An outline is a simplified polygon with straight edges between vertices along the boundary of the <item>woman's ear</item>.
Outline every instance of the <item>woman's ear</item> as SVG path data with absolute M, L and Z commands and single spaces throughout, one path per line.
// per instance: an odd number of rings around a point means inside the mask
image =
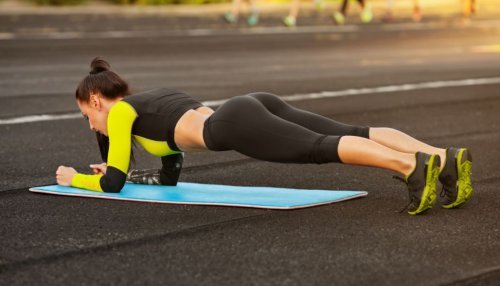
M 101 109 L 101 104 L 100 97 L 98 93 L 91 93 L 90 96 L 90 102 L 89 102 L 91 107 L 98 110 L 99 112 Z

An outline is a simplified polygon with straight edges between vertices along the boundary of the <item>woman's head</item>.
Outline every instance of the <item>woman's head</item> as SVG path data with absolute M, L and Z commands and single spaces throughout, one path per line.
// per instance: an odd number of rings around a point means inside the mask
M 91 130 L 107 135 L 107 120 L 110 104 L 130 94 L 128 83 L 117 74 L 111 70 L 110 64 L 102 58 L 98 57 L 92 60 L 90 73 L 80 82 L 76 90 L 75 96 L 81 112 L 88 119 Z

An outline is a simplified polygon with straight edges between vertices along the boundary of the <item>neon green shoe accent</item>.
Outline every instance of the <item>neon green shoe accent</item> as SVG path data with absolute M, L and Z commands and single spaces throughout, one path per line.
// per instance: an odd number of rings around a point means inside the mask
M 320 0 L 313 1 L 315 2 L 315 7 L 318 12 L 322 12 L 324 11 L 326 7 L 324 1 Z
M 362 22 L 364 23 L 368 23 L 372 21 L 373 19 L 373 14 L 371 8 L 368 4 L 366 4 L 360 16 Z
M 421 199 L 419 207 L 413 211 L 408 211 L 408 214 L 412 215 L 416 215 L 421 213 L 433 207 L 437 200 L 436 187 L 439 175 L 440 167 L 440 159 L 438 155 L 431 155 L 428 161 L 428 164 L 426 168 L 426 182 Z M 409 175 L 406 179 L 408 180 Z
M 337 11 L 333 13 L 332 17 L 337 25 L 344 25 L 345 23 L 345 17 L 341 12 Z
M 251 15 L 250 13 L 250 17 L 249 15 L 247 19 L 247 24 L 250 26 L 254 26 L 258 23 L 259 17 L 258 18 L 258 13 L 252 13 Z
M 283 23 L 288 27 L 295 27 L 296 25 L 296 17 L 292 16 L 288 16 L 283 19 Z
M 446 205 L 442 205 L 443 208 L 448 209 L 455 208 L 460 206 L 464 204 L 472 198 L 474 191 L 472 185 L 471 179 L 472 169 L 472 158 L 470 154 L 466 148 L 461 148 L 457 156 L 457 169 L 458 173 L 457 188 L 457 199 L 453 203 Z
M 237 22 L 237 18 L 233 13 L 229 12 L 224 14 L 224 20 L 228 23 L 233 24 Z

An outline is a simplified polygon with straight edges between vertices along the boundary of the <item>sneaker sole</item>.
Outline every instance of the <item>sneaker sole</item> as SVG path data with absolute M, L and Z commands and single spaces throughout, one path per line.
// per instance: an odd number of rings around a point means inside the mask
M 457 163 L 458 179 L 457 184 L 458 192 L 456 201 L 450 204 L 446 205 L 442 205 L 443 208 L 449 209 L 458 207 L 464 204 L 472 198 L 474 192 L 472 186 L 471 179 L 472 161 L 472 157 L 468 149 L 464 148 L 459 151 L 457 158 Z
M 437 200 L 437 196 L 436 191 L 440 168 L 440 158 L 436 155 L 432 155 L 427 163 L 426 170 L 426 182 L 420 204 L 418 208 L 414 211 L 408 211 L 408 214 L 412 215 L 416 215 L 424 212 L 430 209 L 435 205 Z

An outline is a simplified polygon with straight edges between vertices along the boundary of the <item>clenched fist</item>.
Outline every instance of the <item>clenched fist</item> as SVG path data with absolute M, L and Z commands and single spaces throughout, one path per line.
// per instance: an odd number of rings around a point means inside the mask
M 57 168 L 56 175 L 56 179 L 58 184 L 64 186 L 71 186 L 71 184 L 73 177 L 77 172 L 74 168 L 70 167 L 60 166 Z

